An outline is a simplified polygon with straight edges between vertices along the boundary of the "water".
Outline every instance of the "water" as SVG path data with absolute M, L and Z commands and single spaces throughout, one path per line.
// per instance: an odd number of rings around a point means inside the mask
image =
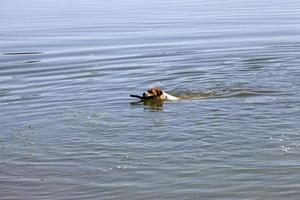
M 300 2 L 295 0 L 279 1 L 228 0 L 202 1 L 155 0 L 151 1 L 91 1 L 68 0 L 62 1 L 13 0 L 0 1 L 0 199 L 188 199 L 300 199 L 300 80 Z M 170 93 L 184 98 L 178 101 L 159 104 L 136 103 L 128 94 L 140 94 L 151 86 L 159 86 Z

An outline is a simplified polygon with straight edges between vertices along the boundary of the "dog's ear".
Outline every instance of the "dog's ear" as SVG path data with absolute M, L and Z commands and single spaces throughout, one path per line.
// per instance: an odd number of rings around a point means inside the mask
M 159 96 L 160 96 L 164 93 L 163 92 L 160 88 L 156 88 L 157 94 Z

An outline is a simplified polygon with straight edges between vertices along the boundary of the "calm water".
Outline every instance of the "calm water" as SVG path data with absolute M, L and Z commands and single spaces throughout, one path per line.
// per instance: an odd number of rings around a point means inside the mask
M 0 8 L 0 199 L 129 199 L 133 200 L 146 199 L 279 199 L 300 199 L 300 2 L 296 0 L 277 1 L 239 0 L 205 0 L 201 1 L 191 0 L 112 1 L 46 0 L 1 0 Z M 137 103 L 128 94 L 140 94 L 150 86 L 159 86 L 173 95 L 182 96 L 183 100 L 156 105 Z

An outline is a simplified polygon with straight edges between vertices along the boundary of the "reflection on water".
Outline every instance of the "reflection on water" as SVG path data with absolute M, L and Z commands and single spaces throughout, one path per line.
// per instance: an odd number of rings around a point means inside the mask
M 140 100 L 142 101 L 137 101 L 129 103 L 131 104 L 132 108 L 136 107 L 140 105 L 143 105 L 145 109 L 147 109 L 155 111 L 161 111 L 163 110 L 163 106 L 164 102 L 163 100 Z
M 208 1 L 115 1 L 39 1 L 35 0 L 23 1 L 0 1 L 0 28 L 0 199 L 83 199 L 214 199 L 218 198 L 237 199 L 299 199 L 300 141 L 299 116 L 300 100 L 300 67 L 300 2 L 291 0 L 262 2 L 250 0 Z M 135 101 L 129 95 L 153 86 L 161 87 L 169 93 L 181 99 L 177 101 Z

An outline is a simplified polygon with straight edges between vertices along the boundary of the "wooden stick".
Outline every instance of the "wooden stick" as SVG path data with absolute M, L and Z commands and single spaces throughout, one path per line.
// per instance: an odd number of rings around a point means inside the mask
M 153 99 L 153 97 L 152 96 L 146 97 L 141 96 L 137 95 L 130 94 L 130 97 L 138 98 L 144 100 Z
M 142 99 L 146 99 L 142 96 L 130 94 L 130 98 L 131 97 Z

